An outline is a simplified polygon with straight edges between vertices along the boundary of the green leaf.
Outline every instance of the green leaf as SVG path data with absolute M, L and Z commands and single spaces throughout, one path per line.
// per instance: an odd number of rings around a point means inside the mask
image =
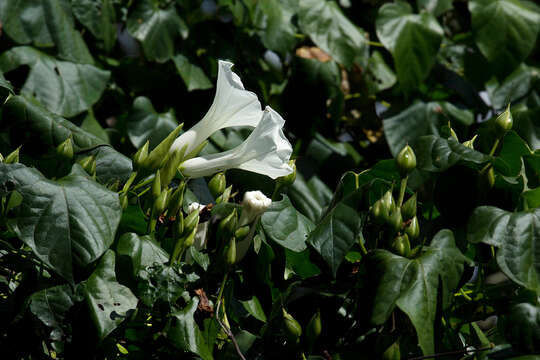
M 14 91 L 12 86 L 10 82 L 6 80 L 2 73 L 0 71 L 0 103 L 4 104 L 4 102 L 10 94 L 13 95 Z
M 160 302 L 168 306 L 173 306 L 180 297 L 184 293 L 188 283 L 198 280 L 199 277 L 195 274 L 189 273 L 184 273 L 181 266 L 170 266 L 163 264 L 157 264 L 155 265 L 146 267 L 139 272 L 139 277 L 141 281 L 138 288 L 138 294 L 142 302 L 149 307 L 153 307 L 156 302 Z
M 140 236 L 134 233 L 125 233 L 119 238 L 116 250 L 118 255 L 123 255 L 127 256 L 131 259 L 134 275 L 137 275 L 140 270 L 148 266 L 151 266 L 155 264 L 163 264 L 169 261 L 169 255 L 156 243 L 154 238 L 150 235 Z
M 2 31 L 15 42 L 19 44 L 28 44 L 32 43 L 38 47 L 52 47 L 54 43 L 46 24 L 43 8 L 41 0 L 21 0 L 17 1 L 4 1 L 0 2 L 0 20 L 3 26 Z
M 404 1 L 398 0 L 396 2 L 383 5 L 379 10 L 376 22 L 376 29 L 377 35 L 383 45 L 391 52 L 394 59 L 398 80 L 404 92 L 409 93 L 419 85 L 428 75 L 435 61 L 437 53 L 443 37 L 443 30 L 433 15 L 428 12 L 423 12 L 419 15 L 413 14 L 411 6 Z
M 61 0 L 42 0 L 43 14 L 50 34 L 57 48 L 59 58 L 76 63 L 87 64 L 94 64 L 93 59 L 85 43 L 80 32 L 75 29 L 73 19 L 69 8 L 66 8 L 65 3 Z
M 105 143 L 100 139 L 63 118 L 48 111 L 40 104 L 34 100 L 21 96 L 12 96 L 6 103 L 3 108 L 4 114 L 14 120 L 21 131 L 26 131 L 37 135 L 41 144 L 54 148 L 71 136 L 72 139 L 75 152 L 95 147 Z
M 449 10 L 452 9 L 452 0 L 417 0 L 416 2 L 419 9 L 424 9 L 432 13 L 436 17 L 440 16 L 440 15 Z
M 442 172 L 458 163 L 466 163 L 480 165 L 486 163 L 490 160 L 489 156 L 467 147 L 460 143 L 452 137 L 445 139 L 432 135 L 420 137 L 416 142 L 414 148 L 417 159 L 417 168 L 425 171 L 436 172 Z
M 312 221 L 317 221 L 322 213 L 323 207 L 329 203 L 332 197 L 332 192 L 328 187 L 318 176 L 314 175 L 306 181 L 300 172 L 299 172 L 296 179 L 288 193 L 295 207 L 300 212 L 308 217 Z
M 537 353 L 540 349 L 540 306 L 527 303 L 520 303 L 512 306 L 507 314 L 504 315 L 499 322 L 498 327 L 503 332 L 503 336 L 511 343 L 513 347 L 523 352 L 528 352 Z
M 37 257 L 52 268 L 61 276 L 73 283 L 73 266 L 86 266 L 100 257 L 111 246 L 121 215 L 121 209 L 117 194 L 91 180 L 78 164 L 74 165 L 69 175 L 56 181 L 48 180 L 35 169 L 19 164 L 8 165 L 1 163 L 0 168 L 0 183 L 3 188 L 9 181 L 15 190 L 23 196 L 23 203 L 15 209 L 16 218 L 11 220 L 11 225 L 21 240 L 31 247 Z
M 117 29 L 115 12 L 111 0 L 74 0 L 72 3 L 72 9 L 75 16 L 96 38 L 102 40 L 106 51 L 110 51 L 113 47 L 116 40 Z
M 209 89 L 214 86 L 208 78 L 200 67 L 189 62 L 189 60 L 184 56 L 180 54 L 176 54 L 173 58 L 174 63 L 188 90 L 188 91 Z
M 473 121 L 473 117 L 471 112 L 458 109 L 449 103 L 445 102 L 430 102 L 428 103 L 418 102 L 395 115 L 388 118 L 383 121 L 383 128 L 387 142 L 394 157 L 408 144 L 413 145 L 418 138 L 425 135 L 439 135 L 443 126 L 446 126 L 450 120 L 451 124 L 470 125 Z
M 494 168 L 506 176 L 518 176 L 522 168 L 522 157 L 525 155 L 530 155 L 531 151 L 525 141 L 518 136 L 514 131 L 509 131 L 504 137 L 501 150 L 495 160 L 494 164 Z
M 133 294 L 129 288 L 117 282 L 115 272 L 115 255 L 112 250 L 108 250 L 103 256 L 96 269 L 84 284 L 85 297 L 90 310 L 92 319 L 97 329 L 99 339 L 103 339 L 109 334 L 123 321 L 130 316 L 130 313 L 136 309 L 138 300 Z
M 136 148 L 140 148 L 147 140 L 150 141 L 150 150 L 156 146 L 179 125 L 178 124 L 172 111 L 160 114 L 156 112 L 149 99 L 141 96 L 136 98 L 133 103 L 133 108 L 127 119 L 128 127 L 127 131 L 131 142 Z
M 468 224 L 467 239 L 473 243 L 483 242 L 498 248 L 496 259 L 501 270 L 513 281 L 540 294 L 540 254 L 537 250 L 540 246 L 540 209 L 512 213 L 492 206 L 482 206 L 475 209 Z
M 296 252 L 300 252 L 306 249 L 306 241 L 309 234 L 315 226 L 310 220 L 296 210 L 291 203 L 288 197 L 284 195 L 282 200 L 278 202 L 273 202 L 272 204 L 261 217 L 261 223 L 268 237 L 282 246 Z
M 70 325 L 66 323 L 66 317 L 67 313 L 76 302 L 82 301 L 83 297 L 79 292 L 80 287 L 76 288 L 75 293 L 70 285 L 66 284 L 41 290 L 32 294 L 29 298 L 29 309 L 43 324 L 51 328 L 50 339 L 54 341 L 62 341 L 70 330 Z
M 434 343 L 434 324 L 437 307 L 437 288 L 442 287 L 442 304 L 444 309 L 449 305 L 453 292 L 457 286 L 461 276 L 466 258 L 456 247 L 453 234 L 450 230 L 441 230 L 434 237 L 429 247 L 425 247 L 422 253 L 418 258 L 410 259 L 395 255 L 386 250 L 375 250 L 373 257 L 376 267 L 372 270 L 372 274 L 380 276 L 374 300 L 374 306 L 372 320 L 375 324 L 383 324 L 390 316 L 396 305 L 409 317 L 416 331 L 419 344 L 424 354 L 431 354 L 435 352 Z
M 499 82 L 495 76 L 486 83 L 486 89 L 490 98 L 492 105 L 495 109 L 504 109 L 509 104 L 523 97 L 528 94 L 533 84 L 534 74 L 536 71 L 522 63 L 518 68 L 500 82 Z
M 58 60 L 44 53 L 26 46 L 12 48 L 0 55 L 0 71 L 7 72 L 26 64 L 31 67 L 29 74 L 22 88 L 20 93 L 34 97 L 50 111 L 61 116 L 71 117 L 87 110 L 98 101 L 104 91 L 111 73 L 88 64 L 79 64 Z
M 321 220 L 310 234 L 308 238 L 307 242 L 313 246 L 316 250 L 328 264 L 333 275 L 335 277 L 340 264 L 351 247 L 358 239 L 360 235 L 363 223 L 363 219 L 356 211 L 358 205 L 360 192 L 355 191 L 334 206 Z
M 243 306 L 247 312 L 257 319 L 263 322 L 267 322 L 267 319 L 263 309 L 257 297 L 253 296 L 250 300 L 244 301 L 240 301 L 240 302 Z
M 511 111 L 514 119 L 514 124 L 513 129 L 528 143 L 533 150 L 540 149 L 540 108 L 532 108 L 528 109 L 521 110 L 515 111 Z
M 295 10 L 292 5 L 293 1 L 262 0 L 257 2 L 253 21 L 257 28 L 262 29 L 259 33 L 263 45 L 269 49 L 285 54 L 293 48 L 297 40 L 295 35 L 297 31 L 291 20 L 295 14 Z
M 307 249 L 301 252 L 296 252 L 286 249 L 285 250 L 286 266 L 286 270 L 289 274 L 293 273 L 299 275 L 302 279 L 306 279 L 317 275 L 321 273 L 320 269 L 316 265 L 311 262 L 310 257 L 310 251 L 311 250 Z
M 368 47 L 366 38 L 363 31 L 356 27 L 341 11 L 338 5 L 332 1 L 308 0 L 299 0 L 298 23 L 302 31 L 308 35 L 314 43 L 332 57 L 338 62 L 349 68 L 355 63 L 364 66 L 367 64 L 368 56 Z
M 173 4 L 164 9 L 159 7 L 159 3 L 151 0 L 141 0 L 136 3 L 135 8 L 129 15 L 127 21 L 127 28 L 131 35 L 142 42 L 143 48 L 146 56 L 150 59 L 159 62 L 164 62 L 172 58 L 174 54 L 174 46 L 177 36 L 181 34 L 184 39 L 188 34 L 188 27 L 178 15 Z
M 374 94 L 392 87 L 396 82 L 396 78 L 395 74 L 391 68 L 386 64 L 380 52 L 374 51 L 369 60 L 367 70 L 366 78 L 366 83 L 368 90 L 370 94 Z
M 483 55 L 487 58 L 497 72 L 501 74 L 508 74 L 518 66 L 531 52 L 535 45 L 540 27 L 540 15 L 522 4 L 519 0 L 472 0 L 467 3 L 471 12 L 472 28 L 475 42 Z
M 172 314 L 173 318 L 172 324 L 167 332 L 167 338 L 171 341 L 173 345 L 182 350 L 191 352 L 200 356 L 204 360 L 212 360 L 213 358 L 210 347 L 214 344 L 206 344 L 206 343 L 201 331 L 195 321 L 193 317 L 198 305 L 198 301 L 197 297 L 193 297 L 183 309 Z

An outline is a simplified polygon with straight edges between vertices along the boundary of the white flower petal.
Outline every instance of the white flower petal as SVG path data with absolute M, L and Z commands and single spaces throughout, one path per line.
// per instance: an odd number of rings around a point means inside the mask
M 238 75 L 231 70 L 233 64 L 229 62 L 219 60 L 219 66 L 216 93 L 211 107 L 201 121 L 177 138 L 171 147 L 171 151 L 187 146 L 185 154 L 189 154 L 199 145 L 216 131 L 227 127 L 238 126 L 245 126 L 256 127 L 261 119 L 262 113 L 261 105 L 257 98 L 256 94 L 245 89 Z
M 260 123 L 242 144 L 231 150 L 221 153 L 208 155 L 199 157 L 185 161 L 181 166 L 181 171 L 185 176 L 194 177 L 199 177 L 211 175 L 232 168 L 237 168 L 266 175 L 274 179 L 278 177 L 288 175 L 294 171 L 288 164 L 292 151 L 291 145 L 286 138 L 282 130 L 282 128 L 285 122 L 279 114 L 269 107 L 264 110 Z

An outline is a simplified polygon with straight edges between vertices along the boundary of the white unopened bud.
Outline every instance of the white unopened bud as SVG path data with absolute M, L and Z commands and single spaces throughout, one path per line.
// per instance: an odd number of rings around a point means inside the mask
M 197 202 L 192 202 L 188 207 L 188 213 L 191 213 L 195 211 L 199 212 L 206 207 L 204 206 L 206 205 L 200 204 Z
M 271 205 L 272 201 L 261 192 L 262 191 L 249 191 L 244 194 L 242 205 L 243 205 L 242 214 L 240 220 L 240 226 L 246 225 L 254 221 L 256 217 L 260 215 Z

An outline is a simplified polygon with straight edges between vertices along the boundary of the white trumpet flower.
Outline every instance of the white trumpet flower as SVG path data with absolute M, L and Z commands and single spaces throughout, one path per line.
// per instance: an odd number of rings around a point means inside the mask
M 268 207 L 272 204 L 272 200 L 264 195 L 262 192 L 257 190 L 258 191 L 249 191 L 245 193 L 242 204 L 243 206 L 242 213 L 241 217 L 239 221 L 240 226 L 244 226 L 254 221 L 258 216 L 263 214 Z
M 233 64 L 229 62 L 220 60 L 219 63 L 216 93 L 212 105 L 202 120 L 195 125 L 176 139 L 171 147 L 171 152 L 186 147 L 185 153 L 189 158 L 191 153 L 204 141 L 215 132 L 224 128 L 236 126 L 245 126 L 256 127 L 261 119 L 263 113 L 260 102 L 258 100 L 256 94 L 245 89 L 238 75 L 231 70 Z
M 198 177 L 208 176 L 228 169 L 235 168 L 241 169 L 269 176 L 273 179 L 290 174 L 294 171 L 288 163 L 292 152 L 291 145 L 285 136 L 282 129 L 285 122 L 279 114 L 267 106 L 258 125 L 243 143 L 231 150 L 220 153 L 207 155 L 187 160 L 180 165 L 180 170 L 185 176 L 197 178 Z

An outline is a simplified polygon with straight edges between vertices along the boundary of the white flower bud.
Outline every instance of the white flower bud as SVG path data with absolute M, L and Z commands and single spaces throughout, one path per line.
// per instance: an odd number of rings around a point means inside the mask
M 197 202 L 192 202 L 188 207 L 188 213 L 191 213 L 195 211 L 199 212 L 206 207 L 204 206 L 206 205 L 200 204 Z
M 271 205 L 272 201 L 261 192 L 262 191 L 249 191 L 244 194 L 242 205 L 243 205 L 242 214 L 240 220 L 240 226 L 246 225 L 254 221 L 256 217 L 260 215 Z

